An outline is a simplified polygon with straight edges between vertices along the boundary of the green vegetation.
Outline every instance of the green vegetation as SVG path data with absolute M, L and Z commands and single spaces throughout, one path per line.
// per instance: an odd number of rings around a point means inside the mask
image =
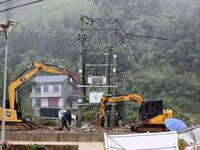
M 27 148 L 27 150 L 48 150 L 45 146 L 36 144 L 31 144 L 33 145 L 28 145 Z
M 108 17 L 117 17 L 127 32 L 152 37 L 162 37 L 176 40 L 172 41 L 149 38 L 144 38 L 132 36 L 127 36 L 135 49 L 131 49 L 129 43 L 126 41 L 124 36 L 119 35 L 119 45 L 116 51 L 118 58 L 118 84 L 117 93 L 120 94 L 135 92 L 141 94 L 144 99 L 157 98 L 162 98 L 165 102 L 166 106 L 174 111 L 174 116 L 180 118 L 191 124 L 195 124 L 200 123 L 200 79 L 199 75 L 200 71 L 200 44 L 199 46 L 200 32 L 199 28 L 200 22 L 200 2 L 197 0 L 190 1 L 186 0 L 128 0 L 124 1 L 118 1 L 113 8 Z M 30 6 L 26 9 L 16 10 L 13 20 L 20 21 L 17 27 L 12 33 L 9 48 L 9 81 L 14 78 L 26 67 L 33 61 L 41 61 L 45 63 L 58 64 L 63 66 L 66 65 L 73 70 L 78 70 L 79 42 L 78 43 L 79 23 L 80 14 L 89 15 L 93 1 L 89 0 L 51 0 Z M 118 110 L 127 121 L 130 117 L 134 120 L 137 118 L 136 114 L 137 110 L 136 105 L 131 103 L 121 103 L 116 106 Z M 29 93 L 31 88 L 31 84 L 27 82 L 24 86 L 19 88 L 18 96 L 22 102 L 24 111 L 29 112 L 30 102 Z M 3 85 L 3 72 L 4 52 L 4 39 L 2 34 L 0 42 L 0 84 Z M 94 16 L 99 17 L 99 11 L 103 14 L 108 4 L 107 0 L 99 1 L 98 8 L 95 12 Z M 86 120 L 93 117 L 90 112 L 85 113 Z M 135 62 L 134 52 L 139 62 Z M 1 96 L 3 86 L 0 86 L 0 93 Z M 121 26 L 119 26 L 120 32 L 124 32 Z M 88 38 L 92 35 L 85 34 Z M 91 43 L 95 45 L 93 40 Z M 102 45 L 106 44 L 102 42 Z

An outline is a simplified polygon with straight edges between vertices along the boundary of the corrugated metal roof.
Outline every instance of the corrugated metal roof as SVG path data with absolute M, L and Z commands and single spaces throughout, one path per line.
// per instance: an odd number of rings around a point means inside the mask
M 40 83 L 49 83 L 58 82 L 62 82 L 66 80 L 66 79 L 70 77 L 62 75 L 53 75 L 51 76 L 38 76 L 33 79 L 33 82 Z

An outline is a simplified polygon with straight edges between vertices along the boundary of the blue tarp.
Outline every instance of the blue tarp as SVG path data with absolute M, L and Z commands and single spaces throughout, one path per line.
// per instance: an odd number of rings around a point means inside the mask
M 188 127 L 183 121 L 179 119 L 172 118 L 170 119 L 165 120 L 164 125 L 165 123 L 166 128 L 170 130 L 171 131 L 175 131 L 179 132 L 184 130 L 188 128 Z

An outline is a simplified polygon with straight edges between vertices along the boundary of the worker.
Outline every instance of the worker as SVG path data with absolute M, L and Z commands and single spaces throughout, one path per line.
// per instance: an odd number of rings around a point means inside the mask
M 61 121 L 62 125 L 60 129 L 62 131 L 64 127 L 65 126 L 69 131 L 70 129 L 68 125 L 69 121 L 68 120 L 68 112 L 66 110 L 63 114 Z
M 98 112 L 92 122 L 93 125 L 99 124 L 98 123 L 100 120 L 100 113 Z
M 101 123 L 100 125 L 103 129 L 104 127 L 105 121 L 105 117 L 103 116 L 101 120 Z
M 115 127 L 119 127 L 119 123 L 120 117 L 118 112 L 116 112 L 114 118 Z
M 107 123 L 107 127 L 110 127 L 111 115 L 109 110 L 107 110 L 106 113 Z
M 76 127 L 78 127 L 79 119 L 79 115 L 77 113 L 76 118 Z
M 72 117 L 71 110 L 68 106 L 66 113 L 66 118 L 69 124 L 70 127 L 71 125 Z

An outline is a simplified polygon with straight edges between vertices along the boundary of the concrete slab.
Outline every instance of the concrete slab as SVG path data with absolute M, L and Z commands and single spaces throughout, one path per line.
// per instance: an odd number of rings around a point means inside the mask
M 43 142 L 38 141 L 34 141 L 30 142 L 32 141 L 26 142 L 28 141 L 8 141 L 8 144 L 17 145 L 28 145 L 32 144 L 45 145 L 43 146 L 48 145 L 78 145 L 79 149 L 80 150 L 104 150 L 104 143 L 102 142 L 49 142 L 41 141 Z

